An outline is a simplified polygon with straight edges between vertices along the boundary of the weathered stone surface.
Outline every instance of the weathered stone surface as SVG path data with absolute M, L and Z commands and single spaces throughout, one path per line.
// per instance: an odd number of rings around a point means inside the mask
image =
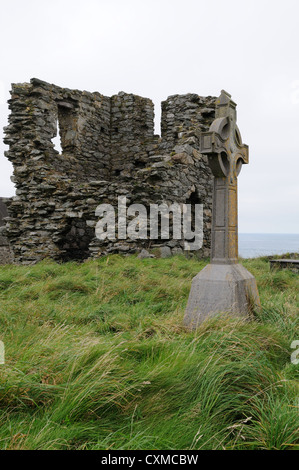
M 5 203 L 6 199 L 0 198 L 0 265 L 8 264 L 12 262 L 13 259 L 11 250 L 10 249 L 9 243 L 8 239 L 6 235 L 5 224 L 5 218 L 9 216 L 8 215 L 7 208 Z
M 183 253 L 183 249 L 179 247 L 174 247 L 172 250 L 172 255 L 182 255 Z
M 190 328 L 196 328 L 209 316 L 222 313 L 245 318 L 250 318 L 253 308 L 259 305 L 259 297 L 255 279 L 241 264 L 209 264 L 193 279 L 183 324 Z
M 6 221 L 2 220 L 8 216 L 8 213 L 6 205 L 3 198 L 0 198 L 0 227 L 5 225 L 5 222 Z
M 184 152 L 185 153 L 178 153 L 172 156 L 172 160 L 176 163 L 190 164 L 193 165 L 194 163 L 194 161 L 191 156 Z
M 205 209 L 212 209 L 212 175 L 207 161 L 199 152 L 200 132 L 208 130 L 214 117 L 215 98 L 191 94 L 170 96 L 162 104 L 161 137 L 154 135 L 154 108 L 151 100 L 123 92 L 111 97 L 84 91 L 64 89 L 33 78 L 30 83 L 12 85 L 9 122 L 5 130 L 5 143 L 10 146 L 5 156 L 13 163 L 16 196 L 7 203 L 9 214 L 6 224 L 7 236 L 14 253 L 15 262 L 29 264 L 48 257 L 58 260 L 76 259 L 80 260 L 117 252 L 128 254 L 151 248 L 151 240 L 129 240 L 101 241 L 95 238 L 96 208 L 100 203 L 108 203 L 117 208 L 117 196 L 127 196 L 128 204 L 137 203 L 146 205 L 176 202 L 180 204 L 192 201 L 203 204 Z M 211 213 L 204 211 L 204 244 L 197 254 L 206 257 L 210 251 Z M 57 124 L 60 132 L 62 152 L 55 150 L 52 140 L 57 135 Z M 155 248 L 166 246 L 169 240 L 155 240 Z M 173 158 L 179 150 L 185 157 Z M 181 249 L 181 240 L 171 247 Z
M 161 258 L 166 258 L 171 257 L 172 253 L 171 249 L 167 246 L 164 246 L 160 248 L 160 254 Z
M 138 256 L 139 259 L 153 258 L 155 256 L 151 254 L 147 251 L 148 250 L 143 249 L 142 249 Z

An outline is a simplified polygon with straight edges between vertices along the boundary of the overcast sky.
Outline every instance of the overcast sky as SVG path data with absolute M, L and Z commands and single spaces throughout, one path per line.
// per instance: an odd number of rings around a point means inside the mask
M 0 196 L 14 195 L 14 187 L 10 180 L 12 166 L 3 155 L 5 148 L 2 129 L 6 124 L 9 111 L 7 103 L 11 83 L 27 82 L 34 77 L 65 87 L 99 92 L 108 96 L 123 91 L 151 98 L 155 105 L 157 133 L 159 134 L 160 102 L 172 94 L 193 93 L 218 96 L 222 88 L 228 91 L 237 103 L 238 123 L 244 142 L 249 145 L 250 164 L 243 167 L 239 180 L 239 232 L 299 233 L 299 58 L 299 0 L 291 0 L 65 0 L 0 0 L 0 36 L 1 40 L 0 59 Z

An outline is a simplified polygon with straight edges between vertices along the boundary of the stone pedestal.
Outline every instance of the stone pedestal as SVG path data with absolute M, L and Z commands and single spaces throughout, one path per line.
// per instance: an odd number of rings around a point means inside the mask
M 185 314 L 184 320 L 184 324 L 190 328 L 197 328 L 206 318 L 219 313 L 223 313 L 239 317 L 250 318 L 253 309 L 260 306 L 259 295 L 255 279 L 241 264 L 209 264 L 193 278 L 191 289 Z

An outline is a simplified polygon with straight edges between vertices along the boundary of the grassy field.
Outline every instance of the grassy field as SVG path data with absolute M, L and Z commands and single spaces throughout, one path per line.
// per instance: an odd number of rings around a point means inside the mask
M 299 449 L 298 415 L 299 395 L 299 366 L 291 363 L 291 341 L 299 340 L 298 321 L 299 305 L 298 300 L 299 276 L 289 271 L 270 272 L 267 259 L 241 261 L 257 278 L 263 310 L 255 314 L 255 321 L 247 322 L 221 316 L 207 322 L 196 332 L 189 332 L 182 327 L 182 320 L 193 276 L 204 267 L 205 262 L 181 257 L 139 260 L 135 257 L 112 256 L 83 264 L 43 262 L 31 267 L 9 266 L 0 267 L 0 338 L 5 344 L 6 361 L 0 368 L 0 449 L 7 449 Z

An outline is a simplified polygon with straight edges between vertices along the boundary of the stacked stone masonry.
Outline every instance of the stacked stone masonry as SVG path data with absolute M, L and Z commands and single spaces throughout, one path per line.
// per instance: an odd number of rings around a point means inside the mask
M 8 215 L 7 208 L 5 202 L 6 201 L 4 198 L 0 198 L 0 265 L 9 264 L 12 262 L 12 254 L 9 246 L 9 242 L 7 236 L 6 238 L 5 225 L 5 219 Z
M 14 166 L 13 180 L 16 187 L 16 196 L 7 201 L 8 213 L 5 235 L 9 241 L 15 263 L 31 264 L 47 257 L 57 260 L 80 260 L 97 257 L 109 253 L 134 253 L 145 249 L 156 254 L 166 245 L 173 254 L 183 252 L 185 240 L 98 240 L 95 236 L 95 226 L 98 220 L 95 214 L 96 207 L 102 203 L 112 204 L 117 209 L 117 196 L 126 196 L 128 205 L 135 203 L 144 204 L 148 209 L 150 204 L 202 203 L 204 211 L 204 235 L 203 246 L 196 254 L 201 257 L 209 257 L 212 201 L 212 176 L 205 156 L 199 154 L 199 135 L 208 129 L 215 116 L 215 98 L 191 94 L 170 96 L 162 103 L 161 136 L 154 135 L 154 108 L 152 100 L 121 92 L 111 98 L 96 93 L 61 88 L 33 78 L 30 83 L 12 85 L 9 122 L 5 130 L 5 142 L 10 148 L 4 153 Z M 53 141 L 59 128 L 62 151 L 58 152 L 55 148 Z

